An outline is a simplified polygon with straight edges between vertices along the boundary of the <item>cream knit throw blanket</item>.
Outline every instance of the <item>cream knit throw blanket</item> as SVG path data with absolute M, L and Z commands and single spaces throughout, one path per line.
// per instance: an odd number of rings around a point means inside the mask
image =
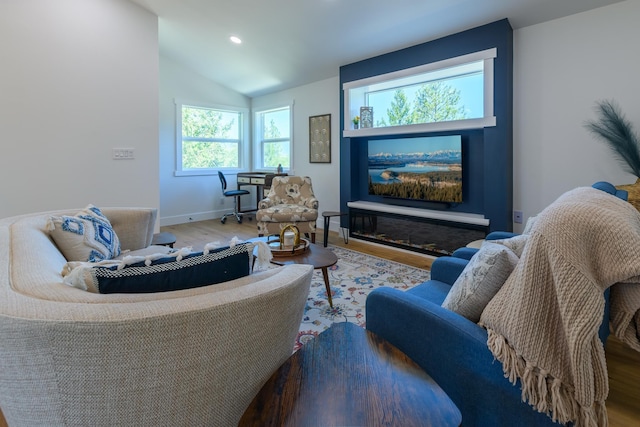
M 628 203 L 600 190 L 580 187 L 564 194 L 538 215 L 519 263 L 502 288 L 486 307 L 479 323 L 488 329 L 488 348 L 502 364 L 505 375 L 514 385 L 519 378 L 522 389 L 522 398 L 539 411 L 562 423 L 573 421 L 576 427 L 608 425 L 605 403 L 608 392 L 608 380 L 604 348 L 598 336 L 598 330 L 602 322 L 605 303 L 603 291 L 612 286 L 611 321 L 615 335 L 640 352 L 638 332 L 640 303 L 640 213 Z

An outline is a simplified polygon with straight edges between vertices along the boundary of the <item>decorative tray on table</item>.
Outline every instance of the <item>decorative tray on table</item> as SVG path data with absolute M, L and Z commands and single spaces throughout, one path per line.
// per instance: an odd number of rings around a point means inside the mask
M 267 244 L 269 247 L 274 258 L 300 255 L 301 254 L 308 250 L 310 242 L 306 239 L 302 238 L 299 239 L 299 244 L 295 245 L 287 246 L 281 246 L 280 240 L 277 236 L 274 240 L 267 240 Z

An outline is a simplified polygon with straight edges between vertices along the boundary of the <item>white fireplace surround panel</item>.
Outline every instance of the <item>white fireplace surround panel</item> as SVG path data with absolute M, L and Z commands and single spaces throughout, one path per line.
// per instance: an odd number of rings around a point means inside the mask
M 427 218 L 453 222 L 484 226 L 489 226 L 490 221 L 481 214 L 475 214 L 458 212 L 442 211 L 392 205 L 381 203 L 362 201 L 353 201 L 346 204 L 350 208 L 409 216 Z

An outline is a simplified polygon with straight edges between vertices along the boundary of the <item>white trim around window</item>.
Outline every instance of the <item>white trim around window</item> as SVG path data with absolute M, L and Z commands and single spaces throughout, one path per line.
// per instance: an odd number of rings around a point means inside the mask
M 250 143 L 249 136 L 249 108 L 206 103 L 179 99 L 174 99 L 176 124 L 175 133 L 176 162 L 174 176 L 187 176 L 216 175 L 219 170 L 233 172 L 247 169 L 249 164 Z M 212 167 L 200 167 L 188 168 L 183 165 L 183 141 L 190 141 L 208 142 L 222 144 L 237 144 L 237 164 Z M 210 110 L 224 114 L 236 115 L 239 123 L 235 123 L 230 136 L 226 135 L 183 136 L 183 107 L 191 107 L 195 109 Z
M 252 166 L 254 171 L 269 172 L 274 172 L 281 162 L 285 173 L 293 170 L 294 131 L 293 127 L 294 119 L 294 101 L 289 103 L 266 105 L 253 110 L 253 132 L 252 153 Z M 279 164 L 268 164 L 269 160 L 265 158 L 266 145 L 271 145 L 285 147 L 285 151 L 280 153 L 282 160 L 277 162 Z M 266 123 L 264 118 L 275 118 L 279 123 Z M 267 126 L 276 129 L 276 135 L 269 135 Z M 286 112 L 288 112 L 288 115 L 281 115 Z
M 343 83 L 344 120 L 343 127 L 343 136 L 348 137 L 386 135 L 420 132 L 470 129 L 496 126 L 496 118 L 494 114 L 494 60 L 497 56 L 497 48 L 493 48 L 414 67 Z M 384 90 L 391 90 L 397 86 L 420 82 L 420 78 L 426 73 L 436 74 L 441 73 L 446 74 L 448 69 L 479 62 L 483 70 L 483 117 L 473 117 L 465 119 L 394 126 L 386 126 L 351 129 L 352 119 L 359 114 L 359 108 L 367 104 L 366 97 L 367 93 Z

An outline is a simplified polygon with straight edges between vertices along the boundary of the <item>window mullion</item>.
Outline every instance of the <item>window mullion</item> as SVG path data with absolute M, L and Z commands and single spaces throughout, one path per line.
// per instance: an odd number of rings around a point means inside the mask
M 233 139 L 217 138 L 195 137 L 191 137 L 183 136 L 182 139 L 184 141 L 189 141 L 210 142 L 231 143 L 239 143 L 242 141 L 239 139 Z

